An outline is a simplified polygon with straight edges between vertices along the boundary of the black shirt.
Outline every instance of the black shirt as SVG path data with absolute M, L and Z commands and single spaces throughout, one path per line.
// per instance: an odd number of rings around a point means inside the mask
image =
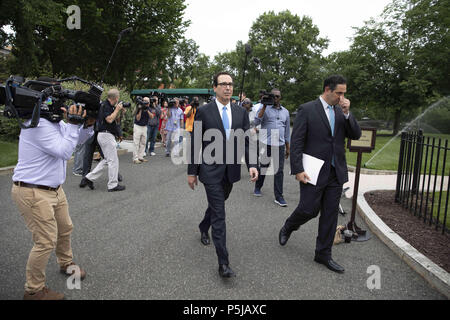
M 137 114 L 136 114 L 134 122 L 134 124 L 141 126 L 147 126 L 147 125 L 149 121 L 149 115 L 147 111 L 150 110 L 147 108 L 142 108 L 141 113 L 141 115 L 140 120 L 137 120 Z M 140 111 L 136 112 L 139 113 L 139 112 Z
M 98 131 L 101 132 L 106 130 L 115 136 L 120 136 L 120 126 L 114 120 L 111 124 L 106 121 L 106 117 L 107 117 L 113 113 L 115 108 L 110 104 L 109 100 L 106 100 L 102 102 L 99 113 L 98 120 Z

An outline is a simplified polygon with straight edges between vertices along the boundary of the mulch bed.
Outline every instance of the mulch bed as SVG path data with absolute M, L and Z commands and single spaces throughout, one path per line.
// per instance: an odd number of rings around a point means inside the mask
M 394 201 L 395 191 L 372 191 L 365 193 L 365 199 L 377 215 L 396 233 L 412 246 L 446 271 L 450 273 L 450 236 L 448 233 L 442 234 L 442 230 L 435 231 L 435 226 L 430 226 L 424 222 L 408 210 L 403 208 Z

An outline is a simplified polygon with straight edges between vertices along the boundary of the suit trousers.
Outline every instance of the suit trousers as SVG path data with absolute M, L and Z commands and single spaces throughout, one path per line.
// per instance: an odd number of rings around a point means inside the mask
M 71 243 L 71 233 L 73 229 L 73 225 L 68 210 L 68 203 L 62 186 L 56 191 L 52 191 L 13 185 L 11 193 L 12 197 L 24 219 L 26 225 L 32 234 L 32 238 L 34 245 L 29 255 L 26 267 L 26 277 L 25 290 L 30 293 L 34 293 L 40 291 L 45 285 L 45 273 L 49 258 L 54 248 L 58 264 L 63 267 L 71 263 L 73 258 Z
M 320 258 L 327 259 L 331 259 L 331 251 L 336 230 L 338 217 L 338 211 L 340 199 L 342 192 L 342 186 L 337 180 L 335 168 L 332 165 L 326 186 L 316 186 L 309 184 L 304 184 L 300 182 L 300 200 L 299 204 L 285 223 L 285 229 L 288 231 L 295 231 L 302 225 L 314 218 L 320 213 L 318 233 L 316 240 L 316 246 L 315 255 Z
M 225 202 L 228 198 L 233 186 L 233 184 L 229 182 L 225 174 L 223 181 L 217 184 L 204 184 L 207 197 L 208 205 L 205 215 L 199 226 L 201 232 L 207 233 L 210 227 L 212 227 L 212 239 L 215 246 L 219 264 L 229 264 L 228 253 L 226 246 L 226 233 L 225 210 Z
M 264 152 L 261 158 L 261 163 L 260 168 L 257 169 L 259 174 L 258 179 L 255 184 L 255 188 L 261 189 L 264 183 L 265 177 L 266 175 L 264 174 L 270 164 L 271 159 L 273 163 L 272 165 L 274 169 L 274 190 L 275 200 L 283 196 L 284 163 L 285 155 L 285 144 L 278 147 L 274 147 L 270 145 L 260 144 L 260 149 L 263 148 Z M 276 157 L 272 157 L 272 151 L 278 152 L 278 161 L 275 161 Z M 266 164 L 262 162 L 265 160 Z

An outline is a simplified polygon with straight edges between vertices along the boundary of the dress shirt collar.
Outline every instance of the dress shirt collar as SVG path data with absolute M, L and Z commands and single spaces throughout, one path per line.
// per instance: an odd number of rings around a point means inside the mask
M 215 101 L 218 107 L 219 111 L 219 112 L 221 115 L 223 111 L 223 107 L 227 106 L 226 107 L 228 112 L 230 110 L 231 106 L 231 102 L 229 101 L 227 105 L 225 105 L 223 105 L 217 98 Z
M 324 100 L 322 96 L 319 97 L 322 104 L 326 112 L 328 112 L 328 108 L 329 104 Z M 332 107 L 333 110 L 334 108 L 334 106 L 330 106 Z

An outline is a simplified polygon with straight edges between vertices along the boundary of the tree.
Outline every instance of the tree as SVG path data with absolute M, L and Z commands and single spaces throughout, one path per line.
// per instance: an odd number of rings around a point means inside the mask
M 322 80 L 319 70 L 323 58 L 321 53 L 327 46 L 329 40 L 319 37 L 319 30 L 313 23 L 311 18 L 297 16 L 287 10 L 276 14 L 272 11 L 262 14 L 253 24 L 249 32 L 249 43 L 252 49 L 252 54 L 249 58 L 248 65 L 248 72 L 245 77 L 244 90 L 248 96 L 256 100 L 260 89 L 268 89 L 276 87 L 280 89 L 283 97 L 282 104 L 292 110 L 303 102 L 313 99 L 319 94 Z M 222 53 L 216 56 L 213 64 L 219 69 L 227 70 L 234 75 L 236 85 L 235 90 L 236 96 L 240 90 L 240 85 L 245 57 L 245 48 L 243 43 L 239 41 L 234 51 Z M 255 62 L 254 57 L 259 58 L 260 64 Z
M 165 66 L 163 62 L 170 53 L 178 39 L 182 37 L 187 22 L 181 21 L 185 6 L 182 0 L 135 0 L 131 1 L 119 0 L 86 0 L 20 1 L 4 0 L 2 4 L 2 15 L 0 16 L 2 25 L 10 24 L 15 32 L 11 37 L 11 42 L 14 48 L 13 53 L 17 58 L 16 72 L 25 75 L 42 75 L 43 70 L 57 77 L 75 75 L 99 82 L 114 48 L 121 30 L 132 27 L 134 32 L 122 37 L 105 79 L 105 83 L 125 85 L 128 90 L 143 84 L 152 85 L 159 84 Z M 69 30 L 66 26 L 67 14 L 65 10 L 70 5 L 78 5 L 81 10 L 81 29 Z
M 178 88 L 183 88 L 190 87 L 192 84 L 194 71 L 196 67 L 197 58 L 199 57 L 198 46 L 193 39 L 185 39 L 183 38 L 178 41 L 169 55 L 166 59 L 166 64 L 164 82 L 166 87 L 172 85 Z
M 450 94 L 450 80 L 449 76 L 450 72 L 450 0 L 411 0 L 411 7 L 405 14 L 403 25 L 414 32 L 414 37 L 411 42 L 411 48 L 414 53 L 414 63 L 418 69 L 418 74 L 425 80 L 432 83 L 432 92 L 440 96 L 446 96 Z
M 414 0 L 394 1 L 386 7 L 380 17 L 380 23 L 373 19 L 367 21 L 363 27 L 357 28 L 350 50 L 333 54 L 329 58 L 328 68 L 334 72 L 343 74 L 348 77 L 351 100 L 373 115 L 388 115 L 394 122 L 393 134 L 397 134 L 400 128 L 401 120 L 409 119 L 415 116 L 430 104 L 449 92 L 449 64 L 444 62 L 450 59 L 448 44 L 449 40 L 448 29 L 450 25 L 448 17 L 449 8 L 444 3 L 450 1 Z

